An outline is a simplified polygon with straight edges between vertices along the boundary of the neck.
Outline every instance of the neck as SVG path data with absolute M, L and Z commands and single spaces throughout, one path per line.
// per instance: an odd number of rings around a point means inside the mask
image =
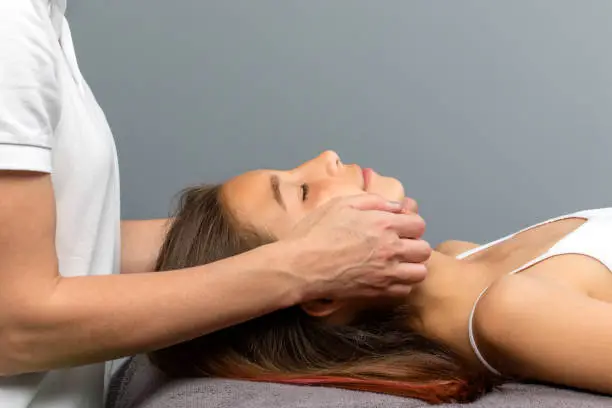
M 472 356 L 468 338 L 468 326 L 469 316 L 478 295 L 498 277 L 484 265 L 462 260 L 434 251 L 427 264 L 428 276 L 423 282 L 415 286 L 410 301 L 418 309 L 420 325 L 417 329 L 428 337 L 438 340 L 467 357 Z
M 422 287 L 428 291 L 428 296 L 446 298 L 454 302 L 463 297 L 471 297 L 471 292 L 476 291 L 478 294 L 497 279 L 497 276 L 493 273 L 488 265 L 480 263 L 457 259 L 456 257 L 447 255 L 437 251 L 433 251 L 431 257 L 426 263 L 428 271 L 428 277 L 423 283 L 428 286 Z

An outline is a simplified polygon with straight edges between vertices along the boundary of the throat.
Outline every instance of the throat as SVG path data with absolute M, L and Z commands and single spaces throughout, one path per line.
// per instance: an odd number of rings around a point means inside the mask
M 488 262 L 476 262 L 465 260 L 461 260 L 449 255 L 434 251 L 426 264 L 428 271 L 428 277 L 424 282 L 427 286 L 423 288 L 428 291 L 430 295 L 448 298 L 464 297 L 462 293 L 469 297 L 469 292 L 475 292 L 479 293 L 504 274 Z
M 466 356 L 472 355 L 468 337 L 468 327 L 469 317 L 475 302 L 479 295 L 499 277 L 496 272 L 485 264 L 459 260 L 453 257 L 434 251 L 427 264 L 428 274 L 425 280 L 416 286 L 410 296 L 410 302 L 416 309 L 419 317 L 416 329 L 427 337 L 440 342 Z

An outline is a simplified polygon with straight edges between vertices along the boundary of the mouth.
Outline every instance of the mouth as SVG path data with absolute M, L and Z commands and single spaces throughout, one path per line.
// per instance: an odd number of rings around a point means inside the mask
M 371 179 L 374 172 L 371 168 L 364 168 L 362 169 L 363 183 L 363 190 L 366 191 L 368 190 Z

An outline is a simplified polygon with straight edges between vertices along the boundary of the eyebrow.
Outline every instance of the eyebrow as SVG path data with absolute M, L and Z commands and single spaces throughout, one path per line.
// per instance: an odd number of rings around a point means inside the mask
M 280 190 L 280 181 L 277 175 L 271 175 L 270 178 L 270 184 L 273 194 L 275 201 L 285 210 L 286 210 L 286 206 L 283 200 Z

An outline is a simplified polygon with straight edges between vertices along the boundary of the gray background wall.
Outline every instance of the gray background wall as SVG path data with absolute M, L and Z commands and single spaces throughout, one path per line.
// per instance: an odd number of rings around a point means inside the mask
M 128 0 L 71 0 L 68 11 L 82 69 L 113 126 L 120 152 L 124 217 L 131 218 L 166 216 L 172 196 L 185 185 L 202 181 L 219 181 L 245 170 L 258 167 L 288 168 L 328 148 L 337 150 L 345 162 L 357 162 L 402 179 L 409 194 L 420 202 L 432 243 L 451 238 L 483 242 L 541 219 L 580 209 L 612 205 L 612 45 L 612 2 L 605 0 L 432 1 L 428 0 Z

